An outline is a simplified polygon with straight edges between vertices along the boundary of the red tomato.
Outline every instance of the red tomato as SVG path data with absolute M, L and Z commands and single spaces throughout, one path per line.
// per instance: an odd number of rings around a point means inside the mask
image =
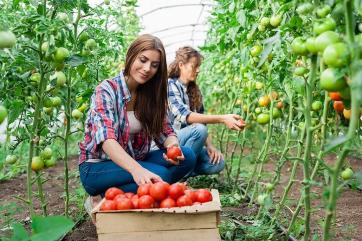
M 122 199 L 123 199 L 127 198 L 125 194 L 117 194 L 119 195 L 115 196 L 113 200 L 116 202 Z
M 342 101 L 334 101 L 333 106 L 336 112 L 341 113 L 342 113 L 345 107 Z
M 206 189 L 199 189 L 196 191 L 197 197 L 197 201 L 202 203 L 212 201 L 212 196 L 211 192 Z
M 112 188 L 108 188 L 105 194 L 105 198 L 108 200 L 113 200 L 115 197 L 116 196 L 119 194 L 123 194 L 124 193 L 121 189 L 114 187 L 110 187 Z
M 329 97 L 332 99 L 330 100 L 339 101 L 341 100 L 341 96 L 340 96 L 339 92 L 329 92 Z
M 144 195 L 149 195 L 149 190 L 151 186 L 151 184 L 147 183 L 149 184 L 144 184 L 139 186 L 137 192 L 138 196 L 140 197 Z
M 144 195 L 140 197 L 139 196 L 138 203 L 138 208 L 142 209 L 146 209 L 153 208 L 155 200 L 154 202 L 154 199 L 149 195 Z
M 135 195 L 135 194 L 131 192 L 127 192 L 126 194 L 125 192 L 125 196 L 130 199 Z
M 137 194 L 131 197 L 133 198 L 131 198 L 132 204 L 134 209 L 138 209 L 139 207 L 139 203 L 138 205 L 139 201 L 139 198 Z
M 196 202 L 197 200 L 197 195 L 195 191 L 189 189 L 184 191 L 185 195 L 189 196 L 193 202 Z
M 173 160 L 176 161 L 177 161 L 177 157 L 182 156 L 182 153 L 180 148 L 176 146 L 173 146 L 167 149 L 167 154 L 166 154 L 168 158 Z
M 185 188 L 184 184 L 176 183 L 172 184 L 169 188 L 169 195 L 172 199 L 177 200 L 180 196 L 184 195 L 184 192 Z
M 105 200 L 102 204 L 100 208 L 101 211 L 105 211 L 116 210 L 116 202 L 115 202 L 112 200 Z
M 178 207 L 189 206 L 191 206 L 193 204 L 192 200 L 189 196 L 185 195 L 182 196 L 177 199 L 177 203 L 176 201 Z
M 160 203 L 160 207 L 163 208 L 169 208 L 176 207 L 176 202 L 171 198 L 167 198 L 165 199 Z
M 156 201 L 160 201 L 164 199 L 168 196 L 168 193 L 170 185 L 168 183 L 164 182 L 159 182 L 152 184 L 150 188 L 149 193 Z
M 117 201 L 115 201 L 117 206 L 117 210 L 125 210 L 132 209 L 133 207 L 132 201 L 128 198 L 124 197 L 125 198 L 117 199 Z

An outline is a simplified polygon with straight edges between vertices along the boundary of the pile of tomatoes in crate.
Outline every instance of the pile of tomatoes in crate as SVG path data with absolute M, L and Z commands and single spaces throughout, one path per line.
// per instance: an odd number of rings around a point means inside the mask
M 206 189 L 199 189 L 195 190 L 191 189 L 184 183 L 175 183 L 170 185 L 166 182 L 156 182 L 158 183 L 140 185 L 136 194 L 130 192 L 124 193 L 121 189 L 114 187 L 108 189 L 105 194 L 105 199 L 100 208 L 101 211 L 118 210 L 140 209 L 161 208 L 168 208 L 190 206 L 212 201 L 212 195 L 210 191 Z

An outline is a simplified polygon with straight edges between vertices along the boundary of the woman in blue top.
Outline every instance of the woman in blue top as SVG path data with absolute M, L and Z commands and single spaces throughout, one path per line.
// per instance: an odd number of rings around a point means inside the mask
M 222 123 L 230 129 L 239 131 L 244 128 L 239 115 L 234 114 L 214 115 L 204 114 L 204 110 L 201 93 L 196 83 L 202 58 L 201 54 L 196 50 L 191 47 L 186 46 L 177 50 L 175 59 L 169 66 L 168 94 L 169 110 L 169 115 L 177 134 L 181 145 L 192 148 L 197 158 L 196 166 L 193 172 L 188 176 L 194 176 L 204 174 L 212 174 L 219 173 L 225 166 L 223 155 L 218 149 L 213 146 L 205 124 L 211 124 Z

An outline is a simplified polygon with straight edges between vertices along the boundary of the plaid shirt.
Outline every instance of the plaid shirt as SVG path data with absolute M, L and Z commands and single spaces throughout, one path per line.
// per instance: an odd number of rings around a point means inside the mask
M 149 151 L 152 139 L 142 130 L 138 133 L 134 135 L 133 141 L 131 144 L 130 133 L 130 128 L 127 113 L 126 104 L 131 100 L 131 96 L 127 86 L 122 72 L 118 76 L 112 79 L 105 80 L 97 86 L 91 98 L 91 104 L 87 115 L 85 127 L 85 136 L 83 142 L 79 142 L 80 153 L 79 164 L 89 159 L 105 160 L 109 158 L 101 147 L 102 142 L 108 139 L 115 139 L 126 151 L 126 152 L 136 160 L 142 160 Z M 160 137 L 154 140 L 157 145 L 161 148 L 167 137 L 172 135 L 176 135 L 167 117 L 164 123 L 164 130 Z
M 183 84 L 177 79 L 168 79 L 168 94 L 169 114 L 169 118 L 173 124 L 174 129 L 178 130 L 187 126 L 188 125 L 187 120 L 188 115 L 192 112 L 190 109 L 190 104 L 189 99 L 187 93 L 187 86 Z M 204 108 L 202 104 L 200 111 L 193 111 L 200 113 L 204 113 Z

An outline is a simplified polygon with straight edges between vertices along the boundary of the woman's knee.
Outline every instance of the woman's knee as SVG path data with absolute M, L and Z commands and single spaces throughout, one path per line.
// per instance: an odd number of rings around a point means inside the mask
M 194 152 L 191 148 L 183 146 L 181 146 L 182 152 L 184 156 L 184 161 L 182 161 L 182 164 L 187 166 L 191 168 L 189 169 L 193 169 L 195 167 L 196 163 L 196 157 Z
M 172 179 L 170 171 L 169 172 L 168 168 L 161 166 L 160 165 L 157 169 L 157 170 L 152 171 L 159 176 L 160 176 L 163 181 L 170 183 Z
M 208 130 L 206 125 L 198 123 L 192 125 L 192 129 L 194 134 L 195 135 L 199 138 L 205 139 L 205 141 L 208 135 Z

